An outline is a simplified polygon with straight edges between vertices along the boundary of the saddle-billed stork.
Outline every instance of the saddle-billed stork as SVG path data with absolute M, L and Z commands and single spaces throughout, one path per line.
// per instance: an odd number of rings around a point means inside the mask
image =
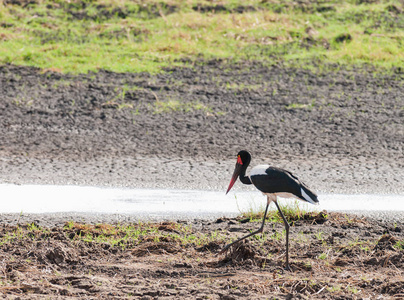
M 314 192 L 309 189 L 306 185 L 290 172 L 285 170 L 267 165 L 259 165 L 253 168 L 250 173 L 250 176 L 246 176 L 246 170 L 251 160 L 251 156 L 249 152 L 242 150 L 237 155 L 237 161 L 233 175 L 227 190 L 226 194 L 231 190 L 238 177 L 243 184 L 252 184 L 265 195 L 267 196 L 267 203 L 261 227 L 257 230 L 225 246 L 220 253 L 222 253 L 234 244 L 263 231 L 266 216 L 270 203 L 274 202 L 284 222 L 286 233 L 286 269 L 290 271 L 288 249 L 289 251 L 289 228 L 290 226 L 282 212 L 277 202 L 277 196 L 286 197 L 293 197 L 303 201 L 315 204 L 319 203 L 317 196 Z

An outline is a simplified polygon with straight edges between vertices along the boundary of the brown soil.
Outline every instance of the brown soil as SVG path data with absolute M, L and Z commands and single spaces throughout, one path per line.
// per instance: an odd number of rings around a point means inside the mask
M 281 223 L 268 223 L 264 239 L 251 239 L 233 248 L 223 255 L 218 254 L 225 242 L 245 234 L 250 230 L 258 227 L 258 223 L 242 222 L 236 219 L 219 219 L 215 222 L 172 223 L 146 224 L 158 231 L 145 233 L 137 239 L 127 239 L 117 226 L 97 225 L 67 224 L 63 227 L 43 228 L 32 226 L 15 226 L 3 225 L 0 230 L 3 241 L 0 247 L 1 291 L 5 297 L 19 299 L 72 299 L 77 298 L 96 299 L 266 299 L 270 298 L 293 299 L 388 299 L 404 297 L 404 223 L 399 223 L 392 226 L 372 220 L 333 213 L 324 218 L 324 212 L 295 222 L 291 229 L 291 247 L 290 251 L 292 272 L 285 271 L 283 267 L 285 246 Z M 107 242 L 96 242 L 97 237 L 111 231 L 118 241 L 115 245 Z M 218 236 L 201 244 L 194 242 L 204 235 L 210 236 L 214 232 Z M 145 224 L 134 224 L 135 228 L 141 229 Z M 188 228 L 184 232 L 177 228 Z

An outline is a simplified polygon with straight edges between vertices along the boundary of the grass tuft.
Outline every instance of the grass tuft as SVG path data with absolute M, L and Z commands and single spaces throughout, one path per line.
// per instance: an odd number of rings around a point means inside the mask
M 178 100 L 169 100 L 167 101 L 156 101 L 154 104 L 153 113 L 156 114 L 175 112 L 188 112 L 200 110 L 208 113 L 212 113 L 212 109 L 209 107 L 201 103 L 196 101 L 194 102 L 185 102 Z
M 325 212 L 308 211 L 304 203 L 298 200 L 295 200 L 291 202 L 282 203 L 278 203 L 285 217 L 289 222 L 293 222 L 301 220 L 311 219 L 315 220 L 316 218 L 325 219 L 328 217 Z M 261 221 L 264 215 L 265 210 L 265 206 L 261 204 L 258 208 L 253 206 L 251 203 L 249 207 L 246 211 L 241 211 L 241 217 L 243 220 L 248 219 L 251 221 Z M 276 207 L 272 208 L 274 209 L 269 209 L 267 215 L 266 219 L 272 222 L 277 222 L 282 223 L 283 221 Z

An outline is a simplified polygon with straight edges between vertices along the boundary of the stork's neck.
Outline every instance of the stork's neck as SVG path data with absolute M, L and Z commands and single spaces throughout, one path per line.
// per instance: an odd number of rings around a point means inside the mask
M 244 184 L 252 184 L 252 183 L 249 177 L 244 174 L 246 174 L 246 170 L 250 162 L 250 160 L 249 160 L 245 162 L 244 162 L 243 166 L 241 170 L 241 172 L 239 176 L 240 181 Z

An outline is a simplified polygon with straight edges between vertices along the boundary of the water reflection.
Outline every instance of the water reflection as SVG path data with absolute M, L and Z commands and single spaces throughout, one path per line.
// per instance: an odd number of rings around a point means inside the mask
M 181 190 L 110 188 L 79 186 L 25 185 L 0 184 L 0 191 L 1 198 L 0 213 L 41 213 L 74 212 L 118 214 L 137 214 L 141 215 L 158 214 L 171 215 L 224 215 L 231 216 L 236 215 L 251 208 L 255 210 L 259 209 L 265 205 L 267 199 L 256 191 L 230 193 L 226 196 L 224 191 Z M 404 211 L 404 195 L 365 195 L 319 194 L 320 206 L 314 206 L 300 202 L 303 209 L 320 211 L 324 209 L 330 211 Z M 284 204 L 293 201 L 288 199 L 280 201 Z

